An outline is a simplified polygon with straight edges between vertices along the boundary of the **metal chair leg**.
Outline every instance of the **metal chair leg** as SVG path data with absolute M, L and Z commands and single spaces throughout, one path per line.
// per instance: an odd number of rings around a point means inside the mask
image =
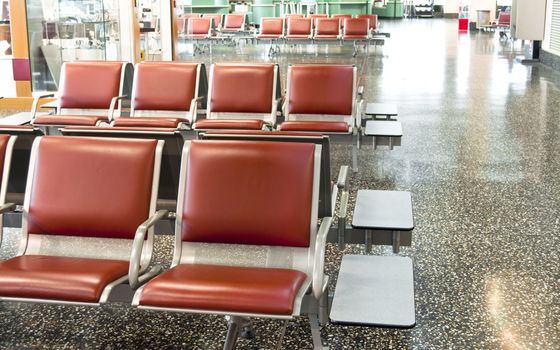
M 325 350 L 324 346 L 323 345 L 320 332 L 320 328 L 317 315 L 313 314 L 309 314 L 308 316 L 311 329 L 313 344 L 313 349 L 316 350 Z
M 231 350 L 235 349 L 239 333 L 240 327 L 243 321 L 243 318 L 236 316 L 231 316 L 228 322 L 228 329 L 224 345 L 223 350 Z

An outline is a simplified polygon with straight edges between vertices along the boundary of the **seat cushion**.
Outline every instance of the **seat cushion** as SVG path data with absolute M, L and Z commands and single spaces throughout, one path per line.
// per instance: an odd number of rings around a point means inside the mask
M 280 126 L 280 131 L 302 131 L 321 132 L 348 133 L 350 128 L 346 122 L 334 121 L 284 121 Z
M 221 312 L 231 312 L 280 315 L 292 315 L 295 297 L 306 279 L 306 274 L 300 271 L 287 269 L 238 267 L 211 265 L 194 265 L 186 264 L 177 266 L 148 282 L 141 293 L 140 305 L 173 308 L 203 310 Z
M 335 40 L 339 38 L 338 35 L 316 35 L 315 34 L 314 39 L 319 40 Z
M 368 39 L 368 36 L 366 35 L 344 35 L 343 38 L 345 40 L 349 40 L 364 39 L 362 40 Z
M 47 115 L 43 116 L 39 116 L 34 119 L 33 125 L 74 125 L 95 126 L 98 122 L 103 121 L 108 121 L 108 117 L 106 116 L 75 115 Z
M 257 39 L 278 39 L 283 35 L 279 34 L 261 34 L 256 36 Z
M 189 120 L 185 118 L 163 117 L 122 117 L 120 118 L 116 118 L 113 122 L 113 127 L 146 127 L 169 128 L 177 128 L 179 124 L 184 123 L 189 124 Z
M 310 37 L 310 35 L 306 34 L 301 35 L 297 34 L 291 34 L 286 36 L 287 39 L 309 39 Z
M 200 130 L 222 129 L 243 130 L 259 130 L 263 129 L 264 124 L 264 120 L 240 119 L 203 119 L 196 122 L 193 129 Z
M 128 261 L 89 259 L 83 258 L 61 257 L 34 255 L 16 257 L 0 263 L 0 296 L 11 297 L 87 302 L 95 303 L 99 301 L 103 290 L 108 284 L 128 274 Z

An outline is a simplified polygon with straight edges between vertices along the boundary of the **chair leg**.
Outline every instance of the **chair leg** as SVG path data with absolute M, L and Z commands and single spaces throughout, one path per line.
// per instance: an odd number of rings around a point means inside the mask
M 354 144 L 352 146 L 352 169 L 354 173 L 357 173 L 358 171 L 358 161 L 357 156 L 358 158 L 357 151 L 357 146 L 358 145 Z
M 288 323 L 288 320 L 285 320 L 281 329 L 280 332 L 279 338 L 277 343 L 276 350 L 280 350 L 282 349 L 282 345 L 286 331 Z
M 324 350 L 320 332 L 320 328 L 318 319 L 317 315 L 313 314 L 309 314 L 308 316 L 311 329 L 313 344 L 313 349 L 316 350 Z
M 243 322 L 243 318 L 236 316 L 231 316 L 228 322 L 228 329 L 224 345 L 223 350 L 231 350 L 235 349 L 236 343 L 238 338 L 240 327 Z

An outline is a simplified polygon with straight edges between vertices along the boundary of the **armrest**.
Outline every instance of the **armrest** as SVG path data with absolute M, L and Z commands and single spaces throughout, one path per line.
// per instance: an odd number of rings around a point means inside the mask
M 114 110 L 117 103 L 117 102 L 122 100 L 126 98 L 128 96 L 122 95 L 124 96 L 117 96 L 112 98 L 109 109 L 108 116 L 110 122 L 113 121 L 114 117 Z
M 363 112 L 364 100 L 362 99 L 360 99 L 357 104 L 356 119 L 355 121 L 356 123 L 355 127 L 357 128 L 358 132 L 361 130 L 362 126 L 362 116 Z
M 31 113 L 31 120 L 34 120 L 35 118 L 38 107 L 39 101 L 44 98 L 50 97 L 54 97 L 55 96 L 54 93 L 47 93 L 49 94 L 45 94 L 35 97 L 32 104 Z
M 274 131 L 274 129 L 277 124 L 277 116 L 278 108 L 280 104 L 282 101 L 282 97 L 281 97 L 277 99 L 273 102 L 271 117 L 272 123 L 272 128 Z
M 140 276 L 141 258 L 143 246 L 148 230 L 158 221 L 168 215 L 168 210 L 159 210 L 138 227 L 134 238 L 129 265 L 129 270 L 128 275 L 131 288 L 135 289 L 157 275 L 162 272 L 162 267 L 158 265 L 153 267 L 152 269 L 145 274 Z
M 312 288 L 315 299 L 319 299 L 323 293 L 326 286 L 325 282 L 324 269 L 324 265 L 326 245 L 326 239 L 330 228 L 332 224 L 332 217 L 324 217 L 316 237 L 315 248 L 315 253 L 313 265 L 313 271 Z
M 5 203 L 2 205 L 0 205 L 0 214 L 7 212 L 13 209 L 15 209 L 16 205 L 15 203 Z
M 203 100 L 205 96 L 199 96 L 199 97 L 192 99 L 189 111 L 190 117 L 190 118 L 187 117 L 191 122 L 193 125 L 197 118 L 198 103 L 202 101 Z
M 359 86 L 357 90 L 357 95 L 360 101 L 361 100 L 363 99 L 364 92 L 364 88 L 363 86 Z
M 337 182 L 337 187 L 340 189 L 344 189 L 346 188 L 348 184 L 348 180 L 349 168 L 348 166 L 341 166 L 338 177 Z

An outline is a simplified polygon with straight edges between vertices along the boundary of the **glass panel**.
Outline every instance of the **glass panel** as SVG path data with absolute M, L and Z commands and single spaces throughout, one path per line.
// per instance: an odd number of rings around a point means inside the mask
M 63 62 L 78 60 L 120 60 L 119 0 L 27 0 L 27 15 L 31 70 L 33 91 L 57 91 L 61 67 Z
M 142 60 L 151 61 L 161 61 L 161 34 L 160 27 L 161 29 L 160 20 L 160 0 L 139 0 L 137 3 L 137 14 L 140 26 L 141 50 L 141 56 Z
M 193 12 L 199 12 L 197 11 L 193 11 L 193 5 L 200 2 L 195 0 L 176 0 L 175 17 L 175 29 L 177 33 L 176 48 L 176 55 L 178 59 L 185 59 L 188 55 L 192 55 L 191 51 L 192 51 L 194 47 L 192 43 L 186 41 L 185 35 L 187 30 L 188 18 Z

